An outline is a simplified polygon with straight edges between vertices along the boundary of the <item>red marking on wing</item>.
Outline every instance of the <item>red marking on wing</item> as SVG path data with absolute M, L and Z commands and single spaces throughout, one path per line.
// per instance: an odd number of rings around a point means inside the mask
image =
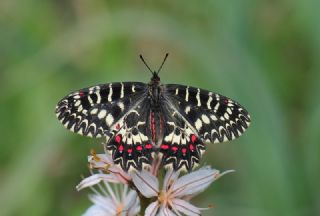
M 182 148 L 181 150 L 183 154 L 186 154 L 187 150 L 186 148 Z
M 162 146 L 161 144 L 161 149 L 166 150 L 170 147 L 169 146 L 165 144 L 163 144 Z
M 131 149 L 133 148 L 130 148 L 127 150 L 129 154 L 131 154 L 133 150 Z
M 83 97 L 84 96 L 84 92 L 80 91 L 79 94 L 80 97 Z
M 119 150 L 121 153 L 124 149 L 123 145 L 120 145 L 118 149 L 119 149 Z
M 191 136 L 191 140 L 193 144 L 195 142 L 197 138 L 196 135 L 192 134 Z
M 148 143 L 145 145 L 146 150 L 147 149 L 151 149 L 152 148 L 152 144 Z
M 138 146 L 135 148 L 139 151 L 142 151 L 143 147 L 142 149 L 142 146 Z
M 119 130 L 120 129 L 120 125 L 119 122 L 116 126 L 116 130 Z
M 225 99 L 223 100 L 224 104 L 228 104 L 229 100 L 227 99 Z
M 171 149 L 174 151 L 177 151 L 178 149 L 178 147 L 174 146 L 173 145 Z
M 121 136 L 119 135 L 118 134 L 115 138 L 115 140 L 119 145 L 121 141 Z
M 194 145 L 190 144 L 189 148 L 192 152 L 194 149 Z

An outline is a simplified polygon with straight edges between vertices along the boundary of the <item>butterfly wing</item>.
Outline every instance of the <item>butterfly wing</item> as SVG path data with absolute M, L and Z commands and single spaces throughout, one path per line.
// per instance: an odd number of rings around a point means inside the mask
M 163 94 L 164 96 L 162 104 L 166 125 L 163 137 L 162 145 L 160 147 L 160 151 L 162 155 L 162 162 L 165 167 L 169 167 L 175 170 L 185 170 L 190 171 L 199 163 L 201 156 L 205 150 L 205 142 L 219 143 L 234 139 L 240 136 L 248 127 L 250 123 L 250 117 L 247 111 L 240 105 L 236 102 L 224 96 L 201 89 L 173 84 L 163 86 Z
M 172 84 L 164 85 L 164 94 L 166 100 L 181 118 L 187 122 L 191 129 L 199 138 L 205 142 L 219 143 L 235 139 L 244 133 L 245 130 L 249 127 L 250 121 L 250 116 L 246 110 L 238 103 L 233 100 L 222 95 L 197 88 Z
M 165 124 L 163 138 L 161 146 L 160 145 L 159 150 L 162 160 L 162 164 L 167 168 L 175 170 L 184 170 L 191 171 L 199 163 L 201 156 L 205 150 L 205 146 L 201 139 L 198 138 L 197 134 L 193 130 L 191 125 L 186 121 L 183 118 L 170 103 L 164 101 L 162 108 L 164 123 Z
M 112 156 L 114 163 L 120 165 L 125 171 L 136 170 L 140 170 L 146 166 L 150 165 L 152 161 L 153 144 L 152 143 L 150 133 L 148 126 L 148 117 L 150 110 L 150 104 L 146 98 L 139 103 L 126 114 L 122 119 L 119 127 L 112 131 L 113 136 L 111 138 L 106 144 L 106 149 Z
M 121 123 L 122 118 L 144 98 L 147 93 L 147 84 L 136 82 L 125 82 L 123 83 L 114 83 L 104 84 L 82 89 L 74 92 L 68 95 L 60 101 L 56 107 L 56 115 L 60 122 L 68 129 L 74 132 L 85 136 L 94 137 L 110 137 L 110 132 L 121 126 L 118 124 Z

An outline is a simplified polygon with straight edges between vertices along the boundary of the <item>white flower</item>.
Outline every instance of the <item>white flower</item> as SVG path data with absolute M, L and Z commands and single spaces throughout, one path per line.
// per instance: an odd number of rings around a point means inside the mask
M 93 151 L 91 151 L 91 155 L 89 157 L 88 155 L 88 160 L 90 169 L 97 169 L 101 171 L 109 173 L 109 174 L 106 175 L 111 175 L 113 179 L 114 178 L 115 178 L 119 179 L 117 180 L 124 184 L 127 184 L 131 182 L 131 177 L 129 174 L 122 170 L 122 168 L 114 164 L 113 160 L 112 159 L 109 154 L 105 153 L 106 154 L 97 154 Z
M 107 180 L 104 175 L 102 179 L 100 178 L 102 174 L 96 174 L 83 180 L 76 188 L 81 189 L 87 187 L 91 187 L 94 185 L 98 185 L 101 192 L 93 188 L 91 189 L 96 193 L 89 196 L 89 199 L 94 203 L 82 216 L 134 216 L 139 214 L 140 210 L 140 201 L 135 191 L 129 189 L 127 185 L 119 184 L 111 186 L 107 181 L 116 182 L 117 180 L 111 178 Z M 97 184 L 101 179 L 103 180 L 103 184 Z
M 143 196 L 147 198 L 157 197 L 157 200 L 151 203 L 147 208 L 145 212 L 146 216 L 164 215 L 168 216 L 186 214 L 184 215 L 195 216 L 201 215 L 200 210 L 204 210 L 203 208 L 199 208 L 189 203 L 188 200 L 206 189 L 210 184 L 223 175 L 232 171 L 228 171 L 221 174 L 218 170 L 212 169 L 209 167 L 205 167 L 185 175 L 179 178 L 179 172 L 169 171 L 166 174 L 164 181 L 162 190 L 159 189 L 159 182 L 157 178 L 149 172 L 144 170 L 133 174 L 133 182 Z

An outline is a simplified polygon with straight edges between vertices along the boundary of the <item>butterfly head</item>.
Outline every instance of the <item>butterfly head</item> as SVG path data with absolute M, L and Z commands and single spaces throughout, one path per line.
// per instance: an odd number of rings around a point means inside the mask
M 151 83 L 156 83 L 156 84 L 160 83 L 160 79 L 159 75 L 158 75 L 162 68 L 169 54 L 170 53 L 166 53 L 166 54 L 163 60 L 161 65 L 157 71 L 152 71 L 144 59 L 142 55 L 140 55 L 140 58 L 145 65 L 151 73 L 152 74 Z
M 151 78 L 151 82 L 154 83 L 160 83 L 160 77 L 159 77 L 157 72 L 153 72 L 153 74 Z

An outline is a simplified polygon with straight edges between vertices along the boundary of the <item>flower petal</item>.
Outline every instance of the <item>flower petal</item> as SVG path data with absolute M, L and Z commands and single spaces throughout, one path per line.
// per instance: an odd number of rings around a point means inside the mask
M 159 214 L 156 216 L 176 216 L 176 214 L 171 211 L 168 207 L 167 205 L 162 205 L 160 209 Z
M 178 178 L 180 173 L 181 172 L 176 172 L 172 170 L 168 170 L 166 173 L 164 180 L 163 188 L 164 190 L 168 190 Z
M 114 164 L 112 159 L 109 155 L 105 154 L 97 154 L 93 153 L 89 156 L 88 157 L 88 162 L 93 165 L 99 166 L 100 164 L 103 167 L 105 167 L 107 164 L 112 165 Z
M 140 206 L 140 200 L 137 198 L 135 201 L 135 203 L 130 208 L 128 211 L 127 215 L 125 216 L 134 216 L 139 215 L 141 207 Z
M 82 180 L 76 187 L 76 188 L 78 191 L 84 188 L 89 187 L 90 187 L 99 183 L 102 181 L 117 183 L 121 183 L 117 177 L 113 174 L 95 174 Z
M 140 211 L 140 201 L 137 195 L 136 191 L 131 190 L 127 195 L 127 196 L 123 198 L 123 202 L 121 203 L 125 206 L 124 207 L 126 210 L 127 215 L 137 215 Z
M 143 171 L 133 173 L 132 178 L 135 185 L 144 197 L 149 198 L 153 197 L 158 195 L 159 189 L 159 183 L 157 178 L 149 172 L 144 170 L 141 170 Z
M 200 209 L 195 206 L 189 203 L 188 202 L 181 199 L 173 199 L 172 202 L 172 208 L 176 211 L 183 213 L 184 215 L 193 216 L 197 216 L 201 215 Z
M 120 167 L 116 166 L 112 166 L 107 170 L 116 176 L 119 180 L 120 181 L 124 184 L 129 184 L 129 181 L 130 183 L 132 179 L 130 175 L 123 171 Z
M 93 153 L 89 156 L 88 155 L 88 160 L 91 169 L 97 169 L 101 170 L 105 172 L 110 172 L 117 176 L 122 183 L 127 184 L 131 181 L 131 177 L 118 166 L 114 165 L 114 164 L 110 155 L 106 154 L 96 154 L 95 152 L 91 152 Z
M 107 212 L 102 208 L 100 206 L 95 205 L 91 206 L 89 209 L 88 208 L 84 214 L 81 215 L 83 216 L 104 216 L 108 215 L 108 212 Z
M 156 202 L 153 202 L 150 204 L 149 205 L 146 209 L 145 212 L 145 216 L 155 216 L 158 210 L 159 206 L 159 205 L 158 201 L 154 201 Z
M 93 195 L 89 195 L 89 199 L 95 204 L 93 205 L 99 207 L 99 209 L 101 209 L 106 213 L 104 214 L 108 213 L 108 215 L 115 215 L 117 210 L 117 206 L 115 202 L 109 197 L 104 196 L 100 195 L 92 194 Z
M 172 189 L 172 193 L 173 193 L 175 197 L 180 197 L 190 195 L 194 195 L 199 193 L 206 189 L 211 183 L 221 176 L 219 171 L 214 169 L 212 169 L 209 167 L 205 167 L 181 177 L 173 184 Z

